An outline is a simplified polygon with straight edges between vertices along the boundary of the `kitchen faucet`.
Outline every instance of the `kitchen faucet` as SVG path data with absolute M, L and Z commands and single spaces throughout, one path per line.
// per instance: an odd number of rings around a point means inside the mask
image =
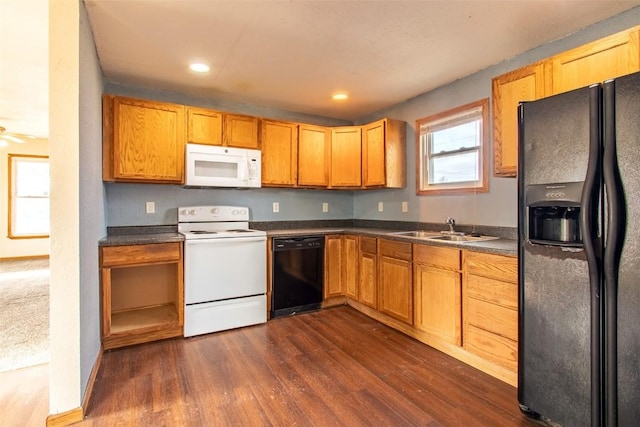
M 454 234 L 456 233 L 454 228 L 455 224 L 455 219 L 451 217 L 447 217 L 445 222 L 449 227 L 449 234 Z

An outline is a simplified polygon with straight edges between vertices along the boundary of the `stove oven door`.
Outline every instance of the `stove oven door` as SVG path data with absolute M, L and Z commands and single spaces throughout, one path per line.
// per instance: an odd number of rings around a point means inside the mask
M 250 296 L 266 294 L 266 251 L 266 237 L 244 237 L 185 240 L 184 271 L 185 305 L 225 300 Z

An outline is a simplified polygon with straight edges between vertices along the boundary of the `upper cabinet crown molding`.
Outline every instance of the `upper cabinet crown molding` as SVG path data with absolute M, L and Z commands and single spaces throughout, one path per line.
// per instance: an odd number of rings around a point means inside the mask
M 640 25 L 561 53 L 546 59 L 496 77 L 492 81 L 494 145 L 494 176 L 515 177 L 517 173 L 518 142 L 517 127 L 517 106 L 520 101 L 527 101 L 561 93 L 635 72 L 640 71 Z

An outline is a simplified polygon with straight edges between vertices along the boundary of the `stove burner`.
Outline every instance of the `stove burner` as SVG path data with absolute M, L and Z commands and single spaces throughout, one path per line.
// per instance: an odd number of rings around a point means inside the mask
M 226 231 L 233 232 L 244 233 L 248 233 L 252 232 L 252 230 L 242 229 L 231 229 L 233 230 L 228 230 Z
M 195 230 L 190 232 L 190 233 L 195 234 L 217 234 L 217 231 L 213 231 L 199 230 Z

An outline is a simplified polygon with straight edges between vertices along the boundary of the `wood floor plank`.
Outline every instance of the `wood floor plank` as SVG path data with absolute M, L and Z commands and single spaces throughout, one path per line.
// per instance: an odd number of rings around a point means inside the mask
M 110 351 L 104 354 L 84 423 L 88 426 L 144 425 L 217 426 L 281 426 L 285 425 L 308 426 L 475 426 L 531 426 L 539 425 L 520 414 L 514 388 L 394 330 L 346 306 L 272 320 L 261 325 L 185 339 L 173 339 Z

